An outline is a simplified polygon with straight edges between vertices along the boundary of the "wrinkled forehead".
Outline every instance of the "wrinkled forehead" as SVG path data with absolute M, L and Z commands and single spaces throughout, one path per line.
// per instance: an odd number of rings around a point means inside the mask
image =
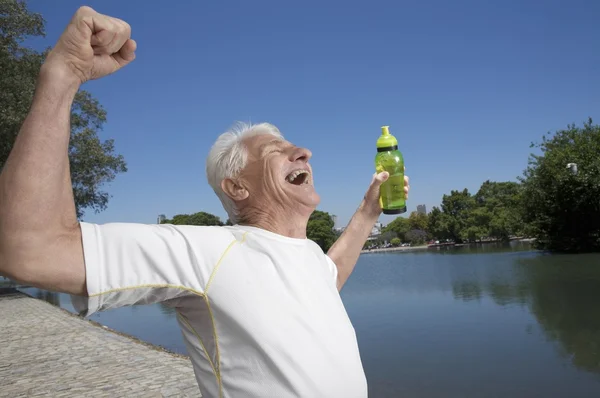
M 282 138 L 269 134 L 260 134 L 254 136 L 248 137 L 244 139 L 244 143 L 247 149 L 250 156 L 255 159 L 258 159 L 264 156 L 270 149 L 292 145 L 289 142 Z

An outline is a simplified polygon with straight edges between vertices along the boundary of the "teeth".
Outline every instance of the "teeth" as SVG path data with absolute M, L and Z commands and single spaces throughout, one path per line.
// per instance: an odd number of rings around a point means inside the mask
M 286 178 L 288 181 L 289 182 L 293 182 L 299 175 L 304 174 L 308 174 L 310 173 L 306 170 L 296 170 L 287 176 Z M 305 182 L 303 183 L 307 184 L 309 182 L 309 178 L 306 178 Z

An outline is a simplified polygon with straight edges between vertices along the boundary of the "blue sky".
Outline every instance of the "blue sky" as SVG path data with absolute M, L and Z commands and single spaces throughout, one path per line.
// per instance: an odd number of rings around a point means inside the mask
M 390 125 L 404 155 L 411 186 L 409 212 L 419 204 L 439 205 L 443 194 L 467 187 L 473 194 L 484 180 L 504 181 L 517 179 L 527 164 L 530 142 L 571 123 L 580 124 L 590 116 L 600 123 L 600 23 L 600 1 L 542 1 L 314 2 L 254 1 L 190 2 L 106 1 L 87 2 L 99 12 L 129 21 L 138 47 L 136 62 L 114 75 L 83 86 L 99 99 L 109 114 L 101 138 L 115 138 L 117 152 L 123 154 L 130 170 L 105 187 L 112 196 L 107 210 L 99 214 L 88 213 L 84 220 L 101 223 L 118 221 L 152 223 L 158 215 L 206 211 L 227 218 L 206 180 L 204 169 L 206 154 L 217 136 L 238 120 L 275 123 L 290 141 L 312 149 L 316 187 L 322 199 L 319 209 L 338 215 L 338 224 L 345 224 L 359 204 L 374 172 L 375 143 L 382 125 Z M 47 37 L 33 42 L 34 47 L 52 46 L 81 2 L 29 0 L 29 7 L 46 18 Z M 384 225 L 392 220 L 391 216 L 381 216 Z

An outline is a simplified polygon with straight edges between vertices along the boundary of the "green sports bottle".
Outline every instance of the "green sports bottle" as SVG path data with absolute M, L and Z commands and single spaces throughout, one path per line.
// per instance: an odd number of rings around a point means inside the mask
M 380 199 L 382 208 L 384 214 L 401 214 L 407 211 L 405 200 L 404 187 L 404 160 L 402 155 L 398 148 L 398 143 L 396 138 L 389 133 L 389 126 L 383 126 L 381 135 L 377 141 L 377 153 L 375 159 L 375 165 L 377 173 L 385 171 L 389 172 L 389 178 L 380 186 Z

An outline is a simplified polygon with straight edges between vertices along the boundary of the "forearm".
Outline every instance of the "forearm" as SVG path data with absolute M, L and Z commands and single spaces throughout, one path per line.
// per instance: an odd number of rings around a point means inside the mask
M 13 261 L 16 255 L 21 260 L 23 256 L 35 256 L 35 251 L 43 248 L 45 244 L 54 240 L 66 230 L 76 228 L 77 221 L 70 176 L 68 153 L 70 133 L 70 114 L 72 102 L 78 89 L 78 85 L 66 79 L 62 71 L 45 65 L 41 71 L 30 111 L 20 130 L 10 154 L 0 175 L 0 249 L 3 260 L 0 267 L 6 267 L 22 261 Z M 0 269 L 4 274 L 9 272 L 5 269 Z
M 329 250 L 327 254 L 333 260 L 337 267 L 338 271 L 338 278 L 337 282 L 339 291 L 343 287 L 353 270 L 366 240 L 370 234 L 374 225 L 377 221 L 379 213 L 368 210 L 363 202 L 340 237 Z

